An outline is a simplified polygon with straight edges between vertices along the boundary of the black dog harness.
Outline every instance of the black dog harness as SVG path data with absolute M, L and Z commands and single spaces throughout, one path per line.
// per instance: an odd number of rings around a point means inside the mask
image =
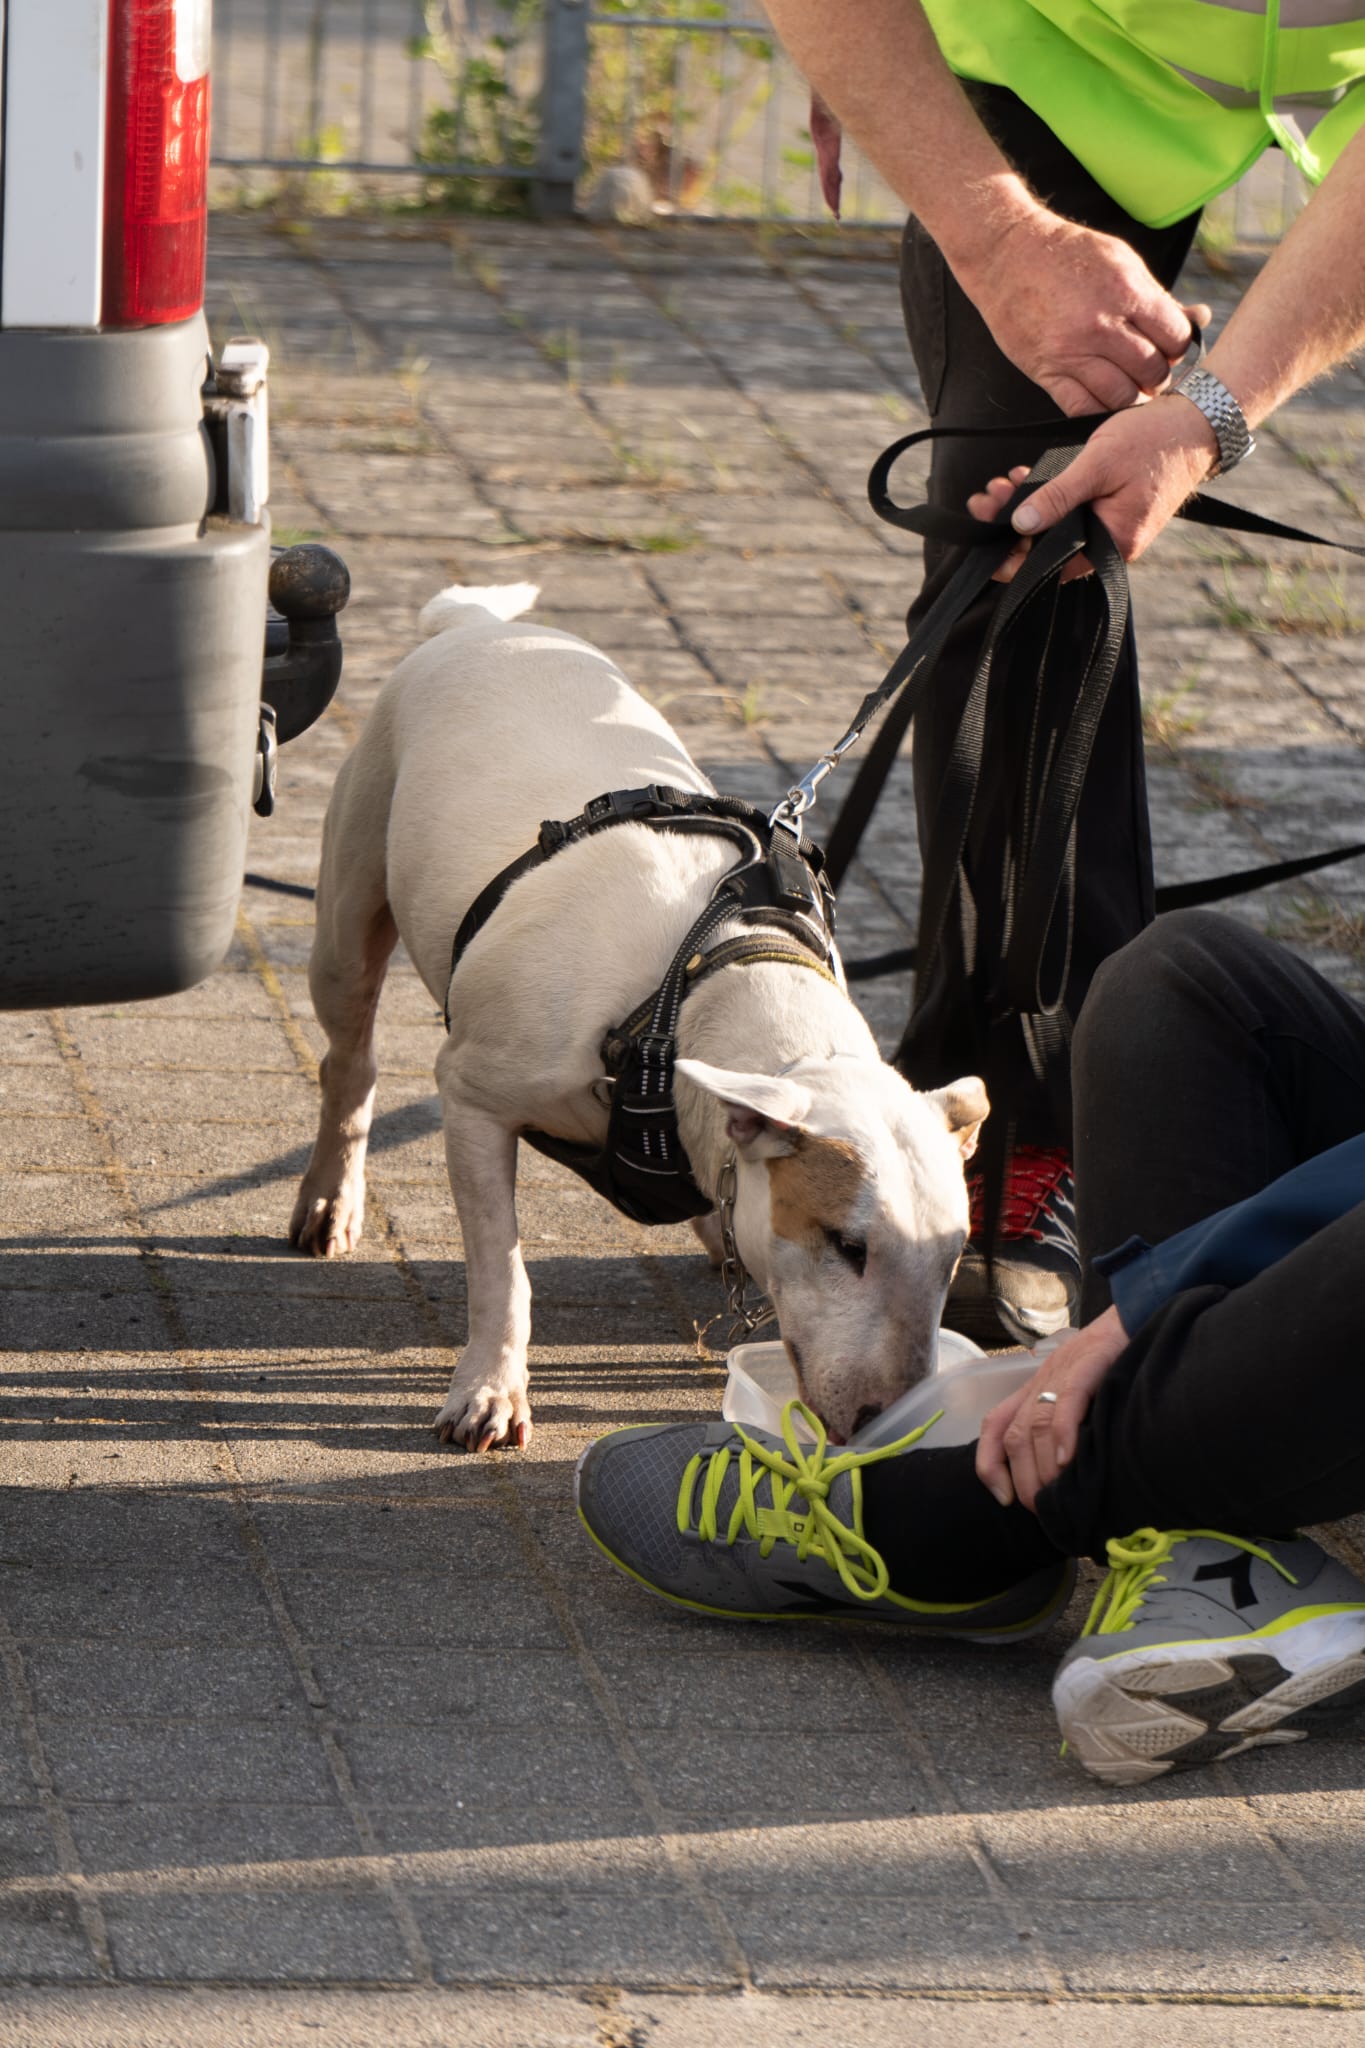
M 679 1136 L 673 1088 L 677 1019 L 684 999 L 703 978 L 733 964 L 767 961 L 809 968 L 838 985 L 833 965 L 834 900 L 817 845 L 737 798 L 655 785 L 598 796 L 573 820 L 544 822 L 534 847 L 498 874 L 477 897 L 459 926 L 452 950 L 451 975 L 512 884 L 569 846 L 623 823 L 727 838 L 738 848 L 738 860 L 720 879 L 681 943 L 659 987 L 603 1038 L 600 1057 L 612 1091 L 605 1145 L 592 1146 L 529 1130 L 520 1134 L 536 1149 L 570 1168 L 625 1215 L 644 1224 L 672 1224 L 708 1212 L 714 1201 L 697 1186 Z M 752 926 L 707 951 L 706 942 L 720 926 L 737 921 Z M 450 1029 L 450 994 L 444 1018 Z

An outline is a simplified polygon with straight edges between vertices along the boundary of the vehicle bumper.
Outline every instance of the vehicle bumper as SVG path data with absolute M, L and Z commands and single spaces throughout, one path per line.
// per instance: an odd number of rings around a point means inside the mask
M 0 332 L 0 1009 L 115 1001 L 174 992 L 202 979 L 220 963 L 233 936 L 251 806 L 270 549 L 268 518 L 249 526 L 207 516 L 216 489 L 200 394 L 207 362 L 207 332 L 201 317 L 172 327 L 92 336 Z

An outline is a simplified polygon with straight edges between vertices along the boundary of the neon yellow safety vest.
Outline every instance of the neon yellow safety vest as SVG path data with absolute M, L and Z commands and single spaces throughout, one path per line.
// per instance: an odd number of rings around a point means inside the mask
M 1365 0 L 921 0 L 945 57 L 958 76 L 1008 87 L 1033 108 L 1105 189 L 1137 219 L 1158 227 L 1182 218 L 1234 183 L 1272 141 L 1279 144 L 1312 181 L 1320 181 L 1365 118 Z

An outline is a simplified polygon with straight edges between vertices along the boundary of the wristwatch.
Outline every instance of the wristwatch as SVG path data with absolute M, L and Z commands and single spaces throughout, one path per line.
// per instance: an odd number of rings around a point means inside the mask
M 1214 431 L 1218 449 L 1218 460 L 1212 475 L 1225 474 L 1252 452 L 1255 444 L 1240 406 L 1233 395 L 1218 377 L 1207 369 L 1195 366 L 1178 376 L 1171 385 L 1171 391 L 1185 397 L 1205 416 Z

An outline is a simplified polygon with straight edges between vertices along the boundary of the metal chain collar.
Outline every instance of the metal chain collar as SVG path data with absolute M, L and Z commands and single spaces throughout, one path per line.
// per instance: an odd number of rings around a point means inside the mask
M 721 1274 L 726 1296 L 727 1309 L 732 1318 L 731 1343 L 738 1336 L 746 1336 L 773 1316 L 771 1306 L 763 1295 L 751 1306 L 747 1301 L 748 1274 L 739 1252 L 734 1232 L 734 1214 L 737 1185 L 737 1163 L 732 1153 L 722 1165 L 717 1182 L 717 1205 L 722 1247 Z

